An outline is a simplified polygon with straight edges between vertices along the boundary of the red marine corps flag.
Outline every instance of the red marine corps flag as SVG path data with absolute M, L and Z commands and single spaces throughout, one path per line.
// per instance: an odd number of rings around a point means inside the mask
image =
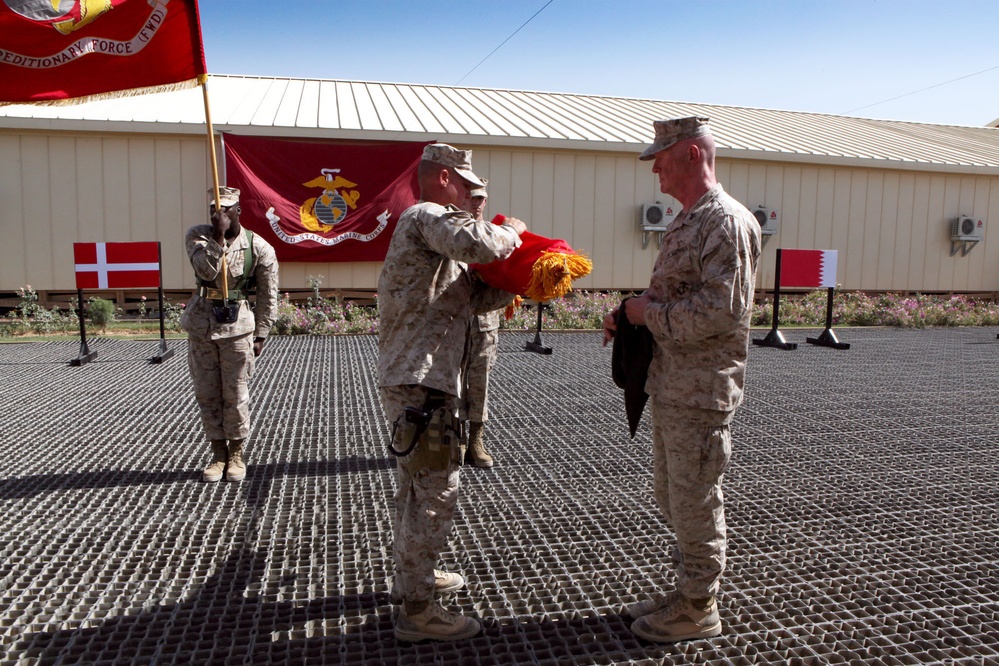
M 206 73 L 206 68 L 196 0 L 0 0 L 0 103 L 60 103 L 71 100 L 133 95 L 195 86 Z
M 225 134 L 225 149 L 227 184 L 241 190 L 241 224 L 255 233 L 259 233 L 273 245 L 279 260 L 301 262 L 352 262 L 384 260 L 399 215 L 418 200 L 417 170 L 425 143 L 358 144 L 320 143 L 260 138 Z

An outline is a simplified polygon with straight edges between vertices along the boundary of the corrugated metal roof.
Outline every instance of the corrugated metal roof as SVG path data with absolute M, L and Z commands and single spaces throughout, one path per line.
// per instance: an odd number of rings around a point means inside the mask
M 939 125 L 754 108 L 573 94 L 390 83 L 213 75 L 208 83 L 214 129 L 249 134 L 381 140 L 439 140 L 487 145 L 638 152 L 652 140 L 651 120 L 695 114 L 710 116 L 720 156 L 770 160 L 999 174 L 999 128 Z M 0 127 L 149 132 L 194 132 L 204 125 L 203 91 L 195 89 L 68 106 L 0 106 Z

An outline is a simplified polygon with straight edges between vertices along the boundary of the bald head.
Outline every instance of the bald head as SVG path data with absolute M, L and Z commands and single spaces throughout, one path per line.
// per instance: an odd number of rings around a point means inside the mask
M 713 174 L 714 170 L 716 147 L 715 141 L 712 135 L 708 134 L 691 140 L 699 149 L 702 155 L 703 162 L 710 170 Z
M 692 207 L 700 198 L 706 192 L 717 183 L 715 172 L 715 142 L 710 133 L 680 140 L 653 154 L 653 172 L 658 175 L 661 191 L 674 197 L 686 208 Z

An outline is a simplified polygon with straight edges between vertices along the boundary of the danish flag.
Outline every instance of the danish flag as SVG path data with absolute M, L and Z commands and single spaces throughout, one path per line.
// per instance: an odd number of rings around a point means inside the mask
M 820 250 L 780 249 L 780 286 L 787 287 L 810 287 L 817 288 L 836 287 L 837 250 Z
M 160 242 L 92 242 L 90 243 L 74 243 L 74 252 L 76 283 L 78 289 L 129 289 L 156 288 L 160 286 Z

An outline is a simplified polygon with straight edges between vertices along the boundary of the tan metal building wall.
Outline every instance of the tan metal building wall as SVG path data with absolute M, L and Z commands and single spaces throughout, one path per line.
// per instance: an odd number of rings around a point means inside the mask
M 944 173 L 925 170 L 832 166 L 719 158 L 718 175 L 726 190 L 749 207 L 764 205 L 780 214 L 780 230 L 766 245 L 758 279 L 760 288 L 772 288 L 776 247 L 839 249 L 838 280 L 845 289 L 956 292 L 993 292 L 999 289 L 999 243 L 988 244 L 989 222 L 999 225 L 999 176 Z M 181 244 L 186 227 L 205 221 L 206 187 L 210 180 L 206 147 L 203 135 L 99 133 L 0 129 L 0 227 L 0 291 L 12 291 L 26 284 L 45 290 L 73 289 L 72 242 L 80 241 L 160 240 L 163 244 L 165 288 L 190 288 L 195 281 Z M 643 250 L 637 210 L 642 203 L 676 203 L 660 193 L 649 163 L 638 161 L 634 153 L 534 148 L 507 149 L 454 142 L 473 149 L 475 170 L 490 179 L 489 214 L 504 213 L 523 218 L 536 233 L 562 238 L 594 259 L 594 273 L 576 283 L 582 289 L 640 289 L 648 282 L 656 251 L 655 241 Z M 287 263 L 281 266 L 282 289 L 305 288 L 310 275 L 322 275 L 325 288 L 371 289 L 376 286 L 380 263 Z M 986 220 L 985 239 L 966 256 L 950 255 L 949 220 L 962 213 Z
M 0 291 L 12 291 L 28 283 L 38 290 L 74 290 L 73 242 L 158 240 L 162 242 L 164 287 L 180 288 L 194 285 L 194 276 L 183 250 L 183 234 L 185 227 L 205 217 L 206 183 L 210 181 L 206 143 L 204 136 L 20 132 L 0 131 L 0 164 L 6 165 L 0 183 L 2 239 L 0 246 Z

